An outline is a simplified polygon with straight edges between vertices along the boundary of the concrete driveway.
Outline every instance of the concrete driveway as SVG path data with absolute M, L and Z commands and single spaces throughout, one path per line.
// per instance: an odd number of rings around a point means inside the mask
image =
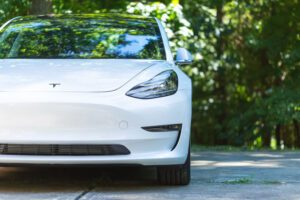
M 59 200 L 109 199 L 111 200 L 124 199 L 129 200 L 186 199 L 205 200 L 234 199 L 282 199 L 287 200 L 300 199 L 300 153 L 287 152 L 283 153 L 258 152 L 254 153 L 242 152 L 235 152 L 231 153 L 223 152 L 194 152 L 192 155 L 192 181 L 189 186 L 181 187 L 170 187 L 157 185 L 155 181 L 155 170 L 150 168 L 41 168 L 0 168 L 0 200 L 20 199 L 33 200 L 40 200 L 44 199 Z

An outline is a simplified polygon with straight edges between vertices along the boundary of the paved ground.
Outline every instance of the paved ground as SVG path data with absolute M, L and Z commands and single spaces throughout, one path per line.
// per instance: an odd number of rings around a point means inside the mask
M 83 168 L 0 168 L 0 200 L 20 199 L 33 200 L 83 200 L 90 199 L 92 200 L 103 199 L 115 200 L 120 199 L 132 200 L 183 199 L 207 200 L 252 199 L 268 199 L 272 200 L 281 199 L 300 199 L 300 153 L 245 153 L 199 152 L 192 154 L 192 181 L 189 186 L 181 187 L 163 187 L 156 184 L 154 176 L 155 169 L 123 168 L 103 168 L 99 169 Z

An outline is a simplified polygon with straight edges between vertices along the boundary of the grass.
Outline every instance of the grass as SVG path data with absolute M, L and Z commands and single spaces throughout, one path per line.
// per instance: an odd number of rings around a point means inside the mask
M 274 180 L 266 180 L 268 181 L 263 181 L 263 184 L 270 184 L 272 185 L 275 184 L 273 185 L 282 184 L 282 182 Z
M 227 184 L 248 184 L 252 183 L 252 180 L 249 178 L 238 178 L 240 179 L 228 180 L 227 180 L 222 183 Z
M 231 180 L 227 180 L 222 182 L 224 184 L 252 184 L 253 182 L 254 181 L 249 178 L 245 177 L 244 178 L 240 178 Z M 261 183 L 259 180 L 258 184 L 259 183 L 270 185 L 274 185 L 283 184 L 282 182 L 275 180 L 263 180 Z

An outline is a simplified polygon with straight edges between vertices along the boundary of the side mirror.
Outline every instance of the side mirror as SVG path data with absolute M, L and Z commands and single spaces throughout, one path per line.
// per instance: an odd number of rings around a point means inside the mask
M 190 52 L 184 48 L 180 48 L 177 50 L 175 63 L 179 65 L 187 65 L 192 63 L 193 62 L 193 58 Z

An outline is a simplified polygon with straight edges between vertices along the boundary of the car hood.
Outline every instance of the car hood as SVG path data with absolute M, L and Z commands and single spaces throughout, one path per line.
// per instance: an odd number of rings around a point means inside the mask
M 94 60 L 76 59 L 25 59 L 2 59 L 0 62 L 0 92 L 17 91 L 42 91 L 62 91 L 85 92 L 89 91 L 98 92 L 107 92 L 116 90 L 147 68 L 154 65 L 165 61 L 142 60 L 122 59 L 98 59 Z M 53 83 L 58 84 L 54 88 Z

